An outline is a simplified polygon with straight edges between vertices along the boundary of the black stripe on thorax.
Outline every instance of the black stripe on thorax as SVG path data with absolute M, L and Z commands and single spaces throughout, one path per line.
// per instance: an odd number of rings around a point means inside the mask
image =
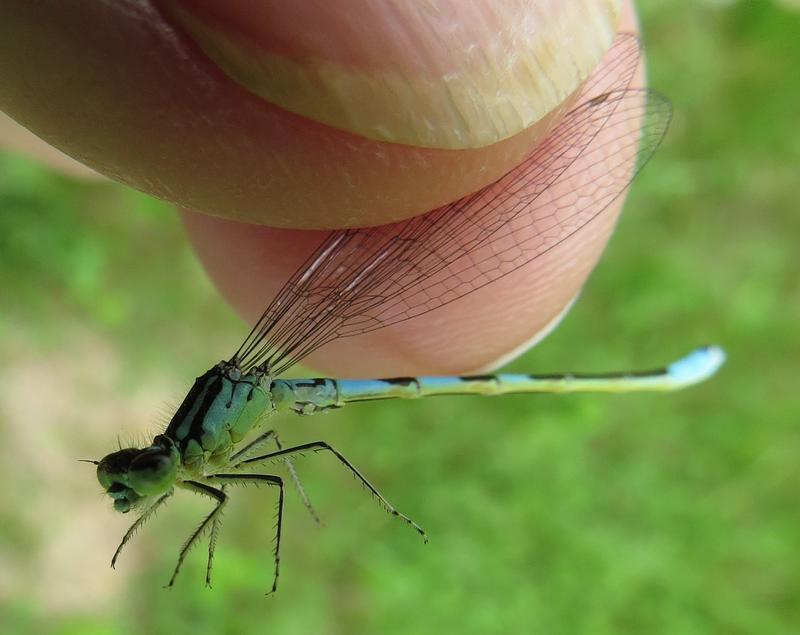
M 164 433 L 164 434 L 177 442 L 176 435 L 178 429 L 199 397 L 211 376 L 220 374 L 219 368 L 214 367 L 196 379 L 193 385 L 176 412 L 173 416 Z
M 201 404 L 194 418 L 191 422 L 187 436 L 181 442 L 181 452 L 183 452 L 190 439 L 195 439 L 199 443 L 204 432 L 203 425 L 206 415 L 211 406 L 221 391 L 223 386 L 223 377 L 224 371 L 217 369 L 217 376 L 211 381 Z

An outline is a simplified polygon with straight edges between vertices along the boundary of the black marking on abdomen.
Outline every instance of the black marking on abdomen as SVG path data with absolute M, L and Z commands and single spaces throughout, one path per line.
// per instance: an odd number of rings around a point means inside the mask
M 382 379 L 381 381 L 393 386 L 407 387 L 416 386 L 418 387 L 419 385 L 417 378 L 413 377 L 397 377 L 393 378 Z
M 329 410 L 337 409 L 343 407 L 337 404 L 331 404 L 323 405 L 310 401 L 295 401 L 291 407 L 296 413 L 302 415 L 309 414 L 315 414 Z M 311 412 L 305 412 L 306 406 L 311 406 Z
M 291 380 L 292 384 L 296 387 L 301 388 L 315 388 L 319 387 L 324 386 L 327 380 L 324 378 L 313 378 L 315 379 L 299 380 Z

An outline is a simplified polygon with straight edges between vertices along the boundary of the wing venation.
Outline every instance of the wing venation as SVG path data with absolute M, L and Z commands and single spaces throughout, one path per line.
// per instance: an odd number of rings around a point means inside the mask
M 264 363 L 277 375 L 318 348 L 338 338 L 359 335 L 422 315 L 476 290 L 534 260 L 568 238 L 603 212 L 623 191 L 656 149 L 668 127 L 671 109 L 667 100 L 651 91 L 628 88 L 639 62 L 639 44 L 634 35 L 619 36 L 601 65 L 582 89 L 581 104 L 569 111 L 528 158 L 496 182 L 464 198 L 419 217 L 384 226 L 331 232 L 274 298 L 234 357 L 245 368 Z

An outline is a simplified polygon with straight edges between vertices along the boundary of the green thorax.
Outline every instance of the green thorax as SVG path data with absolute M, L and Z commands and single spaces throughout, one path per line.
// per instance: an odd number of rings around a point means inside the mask
M 200 474 L 206 464 L 215 467 L 226 464 L 236 443 L 242 440 L 263 418 L 275 409 L 269 388 L 270 384 L 269 376 L 257 369 L 244 374 L 236 365 L 226 362 L 221 362 L 196 379 L 193 386 L 171 420 L 164 434 L 175 442 L 181 456 L 183 469 L 190 474 Z

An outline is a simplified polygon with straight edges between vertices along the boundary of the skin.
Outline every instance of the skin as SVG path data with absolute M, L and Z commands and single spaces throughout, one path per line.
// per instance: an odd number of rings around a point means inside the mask
M 34 22 L 36 31 L 19 30 L 16 38 L 0 38 L 5 77 L 23 77 L 49 99 L 24 99 L 8 85 L 0 93 L 0 107 L 58 147 L 112 177 L 171 200 L 217 213 L 251 199 L 292 213 L 276 212 L 273 224 L 303 228 L 377 224 L 426 211 L 485 185 L 520 160 L 553 123 L 549 120 L 489 146 L 452 151 L 384 143 L 328 127 L 268 104 L 228 78 L 197 49 L 178 59 L 173 48 L 153 35 L 159 33 L 158 24 L 140 22 L 142 17 L 113 14 L 115 3 L 59 2 L 48 8 L 47 21 Z M 617 207 L 532 264 L 467 297 L 417 319 L 364 336 L 335 343 L 310 357 L 307 364 L 322 372 L 343 376 L 460 373 L 487 369 L 524 346 L 555 322 L 576 295 L 599 257 L 616 221 Z M 322 237 L 320 233 L 253 226 L 185 210 L 181 213 L 196 251 L 222 293 L 248 322 L 253 322 L 269 298 Z M 109 20 L 124 31 L 125 51 L 137 51 L 110 60 L 94 58 L 75 33 L 86 33 L 87 18 L 94 26 L 92 38 L 102 38 Z M 8 0 L 0 10 L 0 22 L 14 27 L 34 10 L 26 0 Z M 281 190 L 266 196 L 259 183 L 260 170 L 288 175 Z M 215 83 L 208 94 L 198 94 L 195 72 L 205 72 Z M 345 161 L 349 178 L 358 183 L 356 201 L 352 191 L 344 192 L 339 170 Z M 635 17 L 627 2 L 618 29 L 636 31 Z M 327 218 L 320 218 L 320 201 L 343 203 Z M 168 157 L 157 178 L 147 178 L 147 166 Z M 16 48 L 37 40 L 37 35 L 47 39 L 47 47 Z M 235 145 L 245 132 L 254 143 L 246 148 Z M 393 167 L 376 173 L 376 156 Z M 181 139 L 169 137 L 175 126 L 183 126 Z M 155 11 L 148 20 L 165 19 Z

